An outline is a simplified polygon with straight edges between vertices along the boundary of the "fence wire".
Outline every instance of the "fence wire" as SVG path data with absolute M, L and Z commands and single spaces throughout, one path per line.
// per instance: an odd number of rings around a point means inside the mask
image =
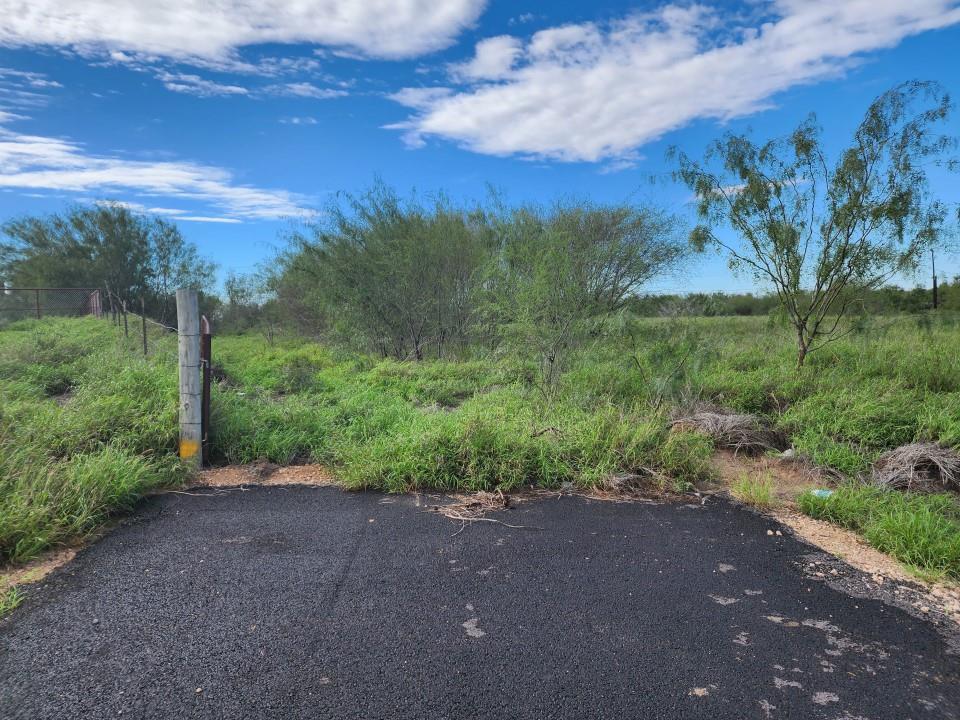
M 90 315 L 101 317 L 104 310 L 102 292 L 95 288 L 12 288 L 2 287 L 0 291 L 0 324 L 23 319 L 34 318 L 38 319 L 49 316 L 79 316 Z

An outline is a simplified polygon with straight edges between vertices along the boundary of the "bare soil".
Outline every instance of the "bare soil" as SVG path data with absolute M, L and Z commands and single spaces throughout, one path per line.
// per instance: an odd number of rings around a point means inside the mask
M 328 469 L 321 465 L 313 464 L 281 466 L 270 463 L 258 463 L 247 465 L 234 465 L 202 470 L 189 485 L 193 487 L 231 487 L 252 485 L 257 486 L 306 485 L 315 486 L 327 486 L 336 484 L 335 479 Z
M 781 502 L 792 503 L 798 494 L 808 489 L 832 484 L 832 478 L 810 464 L 798 459 L 789 460 L 767 456 L 752 456 L 721 449 L 714 457 L 714 467 L 721 481 L 721 487 L 727 487 L 746 476 L 752 478 L 770 477 L 773 481 L 775 497 Z
M 41 580 L 54 570 L 64 565 L 72 560 L 77 552 L 77 548 L 66 548 L 50 552 L 22 566 L 0 568 L 0 593 L 5 592 L 15 586 L 37 582 Z

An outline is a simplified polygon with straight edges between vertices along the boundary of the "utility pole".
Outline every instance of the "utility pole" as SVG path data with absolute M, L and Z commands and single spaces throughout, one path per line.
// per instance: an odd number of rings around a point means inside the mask
M 202 399 L 200 347 L 200 321 L 197 291 L 189 289 L 177 289 L 176 294 L 178 329 L 179 380 L 179 395 L 180 399 L 179 416 L 180 427 L 179 454 L 182 461 L 192 470 L 199 469 L 201 461 L 202 437 Z
M 935 311 L 938 307 L 938 288 L 936 271 L 935 266 L 935 259 L 934 250 L 931 248 L 930 252 L 931 256 L 932 280 L 932 306 Z

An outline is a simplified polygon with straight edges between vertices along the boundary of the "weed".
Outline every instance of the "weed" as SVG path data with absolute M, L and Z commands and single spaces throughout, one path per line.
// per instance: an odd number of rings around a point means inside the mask
M 730 489 L 733 496 L 743 503 L 763 510 L 767 510 L 775 506 L 777 502 L 774 491 L 774 484 L 772 478 L 769 474 L 754 476 L 743 474 L 737 481 L 732 484 Z
M 796 450 L 848 477 L 866 472 L 877 457 L 900 444 L 923 441 L 960 449 L 960 367 L 949 358 L 960 337 L 960 323 L 942 323 L 928 332 L 910 322 L 892 319 L 879 330 L 864 329 L 813 354 L 803 372 L 796 372 L 792 341 L 784 328 L 760 318 L 637 319 L 624 312 L 611 329 L 581 352 L 547 398 L 536 390 L 537 368 L 520 359 L 404 362 L 381 360 L 290 338 L 268 341 L 255 334 L 216 337 L 214 358 L 225 379 L 213 391 L 212 456 L 215 463 L 267 460 L 283 464 L 311 459 L 328 465 L 348 487 L 402 491 L 413 488 L 490 490 L 572 483 L 585 488 L 601 486 L 612 477 L 632 475 L 658 479 L 665 488 L 682 491 L 711 474 L 712 439 L 668 424 L 671 411 L 706 404 L 757 415 L 759 423 L 787 435 Z M 24 561 L 50 546 L 89 533 L 151 489 L 179 482 L 184 473 L 175 456 L 177 427 L 176 338 L 160 330 L 150 337 L 151 356 L 138 353 L 139 338 L 123 339 L 109 323 L 92 319 L 50 319 L 9 324 L 0 331 L 0 561 Z M 922 567 L 947 567 L 957 523 L 951 507 L 943 504 L 869 523 L 868 539 Z M 745 499 L 761 505 L 772 495 L 761 482 L 740 488 Z
M 17 585 L 9 588 L 0 594 L 0 619 L 18 607 L 23 602 L 25 595 Z

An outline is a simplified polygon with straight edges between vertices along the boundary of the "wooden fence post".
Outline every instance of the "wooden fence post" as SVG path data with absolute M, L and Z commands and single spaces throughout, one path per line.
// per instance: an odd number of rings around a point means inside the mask
M 199 468 L 202 456 L 202 422 L 200 340 L 200 324 L 197 291 L 189 289 L 177 289 L 176 294 L 178 329 L 179 381 L 180 406 L 179 411 L 180 432 L 179 449 L 179 456 L 192 471 Z

